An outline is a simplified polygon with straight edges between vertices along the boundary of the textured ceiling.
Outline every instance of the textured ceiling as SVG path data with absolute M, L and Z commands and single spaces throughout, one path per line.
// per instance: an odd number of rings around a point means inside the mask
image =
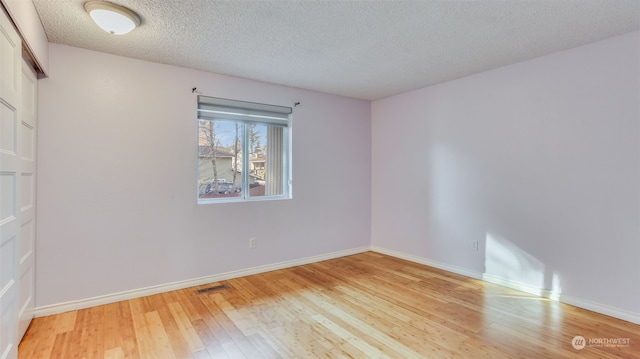
M 113 0 L 136 11 L 142 19 L 142 26 L 127 35 L 116 36 L 105 33 L 93 23 L 78 0 L 33 0 L 50 42 L 63 44 L 145 60 L 363 99 L 373 100 L 446 81 L 640 29 L 640 0 L 438 1 L 300 1 Z

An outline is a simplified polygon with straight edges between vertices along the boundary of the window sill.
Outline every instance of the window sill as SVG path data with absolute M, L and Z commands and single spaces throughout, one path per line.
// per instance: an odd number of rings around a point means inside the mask
M 197 199 L 197 205 L 221 204 L 226 203 L 241 203 L 256 202 L 273 201 L 288 200 L 293 198 L 290 196 L 264 196 L 266 197 L 243 198 L 233 198 L 235 197 L 213 199 L 207 198 Z

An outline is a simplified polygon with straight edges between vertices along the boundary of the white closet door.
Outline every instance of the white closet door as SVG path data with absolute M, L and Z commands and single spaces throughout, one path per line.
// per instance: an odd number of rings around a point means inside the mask
M 18 251 L 21 232 L 21 213 L 20 209 L 21 179 L 20 130 L 19 109 L 21 105 L 21 42 L 11 23 L 4 12 L 0 10 L 0 358 L 17 358 L 18 303 L 19 277 L 19 256 Z
M 21 183 L 20 204 L 21 220 L 20 239 L 18 247 L 19 271 L 18 317 L 19 321 L 17 340 L 21 339 L 26 331 L 34 315 L 35 265 L 35 199 L 36 161 L 37 89 L 37 76 L 29 64 L 23 60 L 22 65 L 21 99 L 20 118 L 21 122 L 19 143 L 20 147 L 20 177 Z

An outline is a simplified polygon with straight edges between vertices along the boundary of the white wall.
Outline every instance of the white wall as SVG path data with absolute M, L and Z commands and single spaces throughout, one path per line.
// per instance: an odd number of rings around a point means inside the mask
M 252 267 L 325 254 L 370 245 L 370 106 L 368 102 L 114 56 L 50 43 L 49 77 L 39 81 L 38 206 L 37 307 Z M 195 86 L 204 95 L 289 106 L 300 100 L 293 114 L 293 200 L 209 205 L 196 205 L 196 95 L 190 91 Z M 250 251 L 248 244 L 249 237 L 257 237 L 258 248 Z
M 372 245 L 472 273 L 484 274 L 534 287 L 560 291 L 569 302 L 589 303 L 640 318 L 640 44 L 640 32 L 622 36 L 377 101 L 372 104 Z M 399 186 L 399 178 L 416 179 L 411 184 Z M 471 241 L 480 241 L 480 250 L 474 252 Z

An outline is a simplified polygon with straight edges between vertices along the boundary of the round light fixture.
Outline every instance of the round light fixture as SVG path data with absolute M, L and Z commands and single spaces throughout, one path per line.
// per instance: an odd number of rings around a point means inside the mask
M 140 17 L 134 12 L 127 8 L 110 2 L 102 1 L 89 1 L 84 4 L 84 9 L 98 26 L 105 31 L 112 34 L 119 35 L 125 34 L 131 31 L 141 24 Z

